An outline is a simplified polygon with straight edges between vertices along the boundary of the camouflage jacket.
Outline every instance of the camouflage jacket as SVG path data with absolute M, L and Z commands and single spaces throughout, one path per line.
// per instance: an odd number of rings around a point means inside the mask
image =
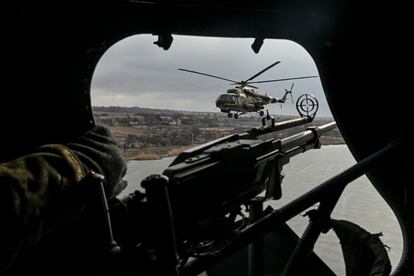
M 1 220 L 0 235 L 3 240 L 0 250 L 0 271 L 4 271 L 14 260 L 18 254 L 25 252 L 34 245 L 43 237 L 74 217 L 82 208 L 84 203 L 80 194 L 82 189 L 79 184 L 87 172 L 84 166 L 74 152 L 65 146 L 55 144 L 41 147 L 39 151 L 0 165 L 0 216 Z

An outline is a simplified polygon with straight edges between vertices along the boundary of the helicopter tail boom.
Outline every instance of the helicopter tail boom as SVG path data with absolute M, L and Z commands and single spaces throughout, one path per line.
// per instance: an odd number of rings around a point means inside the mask
M 287 95 L 291 95 L 290 96 L 293 104 L 294 99 L 293 101 L 292 89 L 293 90 L 294 83 L 292 83 L 290 90 L 285 89 L 285 93 L 282 98 L 273 98 L 271 99 L 271 103 L 285 103 L 286 99 L 287 99 Z

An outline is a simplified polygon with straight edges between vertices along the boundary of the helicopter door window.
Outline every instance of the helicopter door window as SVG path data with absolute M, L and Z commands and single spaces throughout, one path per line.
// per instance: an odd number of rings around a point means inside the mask
M 152 44 L 157 38 L 151 35 L 136 35 L 120 41 L 109 49 L 97 64 L 91 86 L 94 117 L 96 123 L 109 126 L 128 164 L 126 180 L 130 183 L 121 196 L 126 195 L 139 187 L 142 179 L 153 173 L 160 173 L 171 164 L 177 154 L 185 150 L 234 133 L 242 133 L 254 127 L 261 126 L 261 118 L 267 111 L 277 119 L 283 120 L 285 116 L 297 116 L 297 105 L 288 100 L 285 104 L 267 104 L 263 99 L 271 96 L 275 103 L 295 87 L 290 95 L 295 103 L 303 93 L 312 93 L 320 102 L 317 119 L 328 120 L 332 117 L 325 99 L 320 79 L 311 77 L 317 75 L 318 71 L 310 55 L 299 45 L 292 41 L 267 39 L 257 55 L 251 49 L 252 38 L 218 38 L 175 35 L 170 50 L 166 51 Z M 295 159 L 295 165 L 283 167 L 287 176 L 284 180 L 284 196 L 278 203 L 285 202 L 312 188 L 312 183 L 319 183 L 343 167 L 350 166 L 353 159 L 345 146 L 326 146 L 320 155 L 304 154 L 302 161 Z M 385 217 L 388 231 L 384 231 L 384 237 L 391 237 L 396 240 L 387 240 L 387 244 L 392 247 L 391 258 L 396 265 L 402 252 L 402 238 L 401 231 L 389 208 L 378 208 L 384 201 L 380 198 L 376 200 L 377 193 L 364 194 L 358 188 L 372 187 L 362 179 L 361 186 L 354 184 L 355 190 L 346 196 L 347 200 L 360 203 L 356 198 L 361 195 L 368 196 L 373 207 L 371 214 L 378 214 L 378 221 L 382 228 Z M 326 259 L 336 273 L 346 269 L 337 263 L 342 259 L 323 247 L 338 248 L 336 238 L 326 238 L 323 244 L 317 244 L 315 248 L 321 258 Z M 331 132 L 333 144 L 341 141 L 339 132 Z M 303 221 L 300 217 L 293 225 L 294 230 L 300 230 Z M 309 108 L 307 101 L 299 103 L 305 108 Z M 289 135 L 287 131 L 278 133 L 282 137 Z M 345 208 L 356 208 L 347 203 Z M 359 213 L 355 209 L 350 215 Z M 319 174 L 312 170 L 324 172 Z M 351 163 L 342 163 L 347 160 Z
M 270 105 L 285 94 L 287 87 L 292 87 L 291 80 L 317 74 L 317 70 L 309 55 L 297 43 L 281 40 L 266 40 L 266 44 L 257 55 L 251 51 L 251 39 L 184 36 L 174 36 L 174 41 L 169 50 L 165 51 L 154 46 L 154 36 L 142 34 L 127 38 L 112 46 L 102 57 L 95 70 L 91 88 L 95 123 L 107 125 L 116 136 L 117 142 L 127 160 L 141 160 L 160 159 L 175 155 L 188 148 L 243 130 L 247 130 L 261 124 L 261 118 L 268 107 L 271 114 L 291 116 L 297 114 L 296 105 L 287 103 L 282 109 L 277 105 Z M 294 97 L 298 97 L 302 91 L 310 91 L 317 97 L 323 93 L 319 78 L 306 78 L 294 85 L 298 92 Z M 319 115 L 330 116 L 327 106 L 321 101 Z M 227 119 L 245 117 L 238 121 Z M 273 101 L 263 101 L 267 97 Z

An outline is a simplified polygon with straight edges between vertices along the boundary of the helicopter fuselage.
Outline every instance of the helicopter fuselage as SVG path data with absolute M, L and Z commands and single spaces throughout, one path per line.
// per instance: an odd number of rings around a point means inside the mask
M 256 93 L 253 89 L 241 88 L 237 88 L 228 89 L 226 93 L 219 96 L 216 101 L 216 106 L 223 112 L 228 113 L 233 111 L 238 112 L 246 113 L 247 112 L 256 112 L 264 109 L 264 106 L 270 103 L 274 102 L 274 98 L 269 96 Z

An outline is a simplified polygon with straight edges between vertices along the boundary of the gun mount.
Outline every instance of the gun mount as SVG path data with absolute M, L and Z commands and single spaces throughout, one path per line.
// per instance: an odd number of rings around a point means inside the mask
M 142 184 L 146 191 L 149 209 L 156 219 L 151 221 L 147 247 L 151 247 L 158 253 L 157 262 L 164 265 L 155 265 L 158 269 L 151 270 L 168 275 L 195 275 L 210 265 L 211 255 L 225 255 L 236 247 L 246 242 L 245 238 L 240 239 L 240 234 L 254 225 L 247 218 L 247 213 L 242 211 L 242 206 L 247 206 L 250 212 L 257 205 L 259 211 L 264 201 L 279 199 L 282 195 L 282 168 L 293 156 L 311 149 L 320 148 L 319 136 L 336 127 L 335 121 L 319 127 L 312 126 L 301 132 L 285 138 L 262 138 L 262 134 L 267 134 L 311 122 L 314 117 L 307 116 L 273 124 L 269 126 L 253 129 L 243 134 L 234 134 L 188 150 L 178 155 L 161 176 L 153 175 L 145 179 Z M 187 261 L 194 258 L 201 261 L 202 265 Z M 266 212 L 256 212 L 256 220 L 263 216 Z
M 178 232 L 200 233 L 197 224 L 203 229 L 208 229 L 207 224 L 214 221 L 213 225 L 227 213 L 238 212 L 240 205 L 245 204 L 261 193 L 265 192 L 264 200 L 279 199 L 282 194 L 281 184 L 283 178 L 281 174 L 283 165 L 287 164 L 291 157 L 311 149 L 320 147 L 319 139 L 320 135 L 335 127 L 335 122 L 319 127 L 312 127 L 301 133 L 281 139 L 270 139 L 264 140 L 260 139 L 258 134 L 264 133 L 265 129 L 255 129 L 247 133 L 231 135 L 185 152 L 177 157 L 175 161 L 162 173 L 169 178 L 168 188 L 173 205 L 174 219 L 178 228 Z M 297 120 L 285 121 L 285 127 L 295 124 Z

